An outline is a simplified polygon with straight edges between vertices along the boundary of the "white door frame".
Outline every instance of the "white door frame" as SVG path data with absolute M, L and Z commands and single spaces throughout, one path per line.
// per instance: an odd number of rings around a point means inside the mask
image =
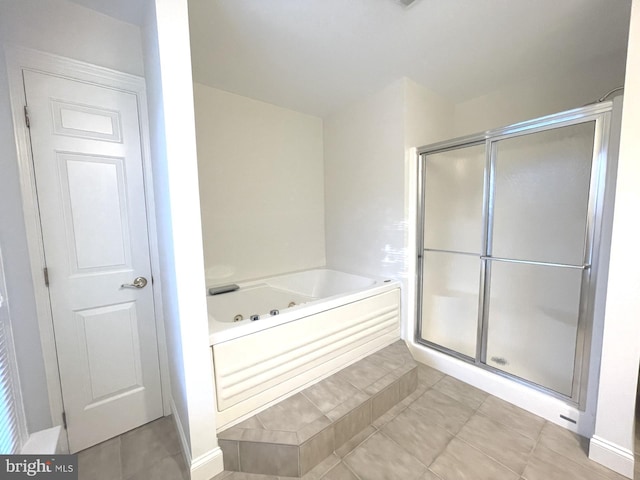
M 63 424 L 63 403 L 49 293 L 44 281 L 44 248 L 37 204 L 37 196 L 28 129 L 26 125 L 24 107 L 26 103 L 22 74 L 22 70 L 31 70 L 134 94 L 137 99 L 138 107 L 148 229 L 154 302 L 162 392 L 163 410 L 165 415 L 171 414 L 169 373 L 163 316 L 161 280 L 158 247 L 150 150 L 146 90 L 144 78 L 71 59 L 26 48 L 9 45 L 5 49 L 11 106 L 18 163 L 24 217 L 38 320 L 49 398 L 51 419 L 54 426 Z M 63 446 L 68 451 L 67 431 L 63 429 Z

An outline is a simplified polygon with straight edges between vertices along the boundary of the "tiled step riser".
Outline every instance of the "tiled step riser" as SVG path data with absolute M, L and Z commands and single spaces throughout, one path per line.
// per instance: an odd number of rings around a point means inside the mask
M 391 408 L 415 391 L 418 381 L 417 368 L 407 351 L 402 351 L 406 361 L 399 367 L 386 374 L 370 385 L 364 386 L 366 380 L 357 388 L 353 387 L 356 393 L 321 417 L 311 422 L 296 432 L 263 430 L 256 426 L 261 422 L 255 420 L 256 428 L 233 428 L 220 433 L 219 443 L 223 453 L 225 470 L 271 475 L 294 477 L 302 476 L 367 427 Z M 376 354 L 377 358 L 384 357 L 385 351 L 392 351 L 400 348 L 397 343 Z M 336 375 L 342 380 L 346 375 L 339 371 Z M 356 363 L 351 373 L 359 371 Z M 358 384 L 356 376 L 350 380 Z M 312 391 L 307 396 L 313 398 Z M 331 383 L 331 376 L 327 381 Z

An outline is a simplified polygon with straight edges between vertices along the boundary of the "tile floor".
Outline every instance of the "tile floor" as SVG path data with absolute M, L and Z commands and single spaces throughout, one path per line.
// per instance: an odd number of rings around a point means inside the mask
M 430 368 L 420 365 L 418 389 L 304 476 L 303 480 L 412 480 L 621 480 L 625 478 L 589 460 L 586 454 L 587 441 L 566 430 Z M 169 416 L 79 453 L 80 480 L 188 480 L 172 420 Z M 235 472 L 222 472 L 214 480 L 286 480 L 287 477 L 264 476 Z M 640 425 L 637 426 L 636 459 L 640 453 Z M 640 480 L 640 462 L 636 460 L 636 479 Z
M 172 417 L 165 417 L 83 451 L 78 454 L 78 462 L 79 480 L 188 480 L 185 464 L 178 437 Z

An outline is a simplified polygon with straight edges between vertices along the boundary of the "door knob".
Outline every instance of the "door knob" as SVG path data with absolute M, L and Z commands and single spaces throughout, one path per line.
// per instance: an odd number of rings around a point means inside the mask
M 136 288 L 140 289 L 145 287 L 146 286 L 148 282 L 146 278 L 144 277 L 136 277 L 133 282 L 128 284 L 126 283 L 121 285 L 121 288 Z

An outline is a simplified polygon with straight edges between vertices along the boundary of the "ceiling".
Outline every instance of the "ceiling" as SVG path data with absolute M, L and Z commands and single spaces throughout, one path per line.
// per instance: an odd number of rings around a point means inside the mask
M 323 116 L 366 95 L 377 91 L 404 75 L 439 94 L 460 101 L 477 97 L 519 80 L 552 73 L 557 70 L 626 49 L 630 4 L 627 0 L 418 0 L 409 9 L 392 0 L 190 0 L 193 71 L 195 81 L 225 90 L 319 116 Z
M 195 81 L 224 90 L 322 117 L 377 90 L 406 75 L 434 92 L 458 102 L 477 97 L 518 81 L 552 74 L 609 55 L 623 57 L 626 47 L 631 0 L 418 0 L 409 7 L 402 6 L 398 0 L 189 0 L 193 71 Z M 128 22 L 139 24 L 141 0 L 72 0 Z

